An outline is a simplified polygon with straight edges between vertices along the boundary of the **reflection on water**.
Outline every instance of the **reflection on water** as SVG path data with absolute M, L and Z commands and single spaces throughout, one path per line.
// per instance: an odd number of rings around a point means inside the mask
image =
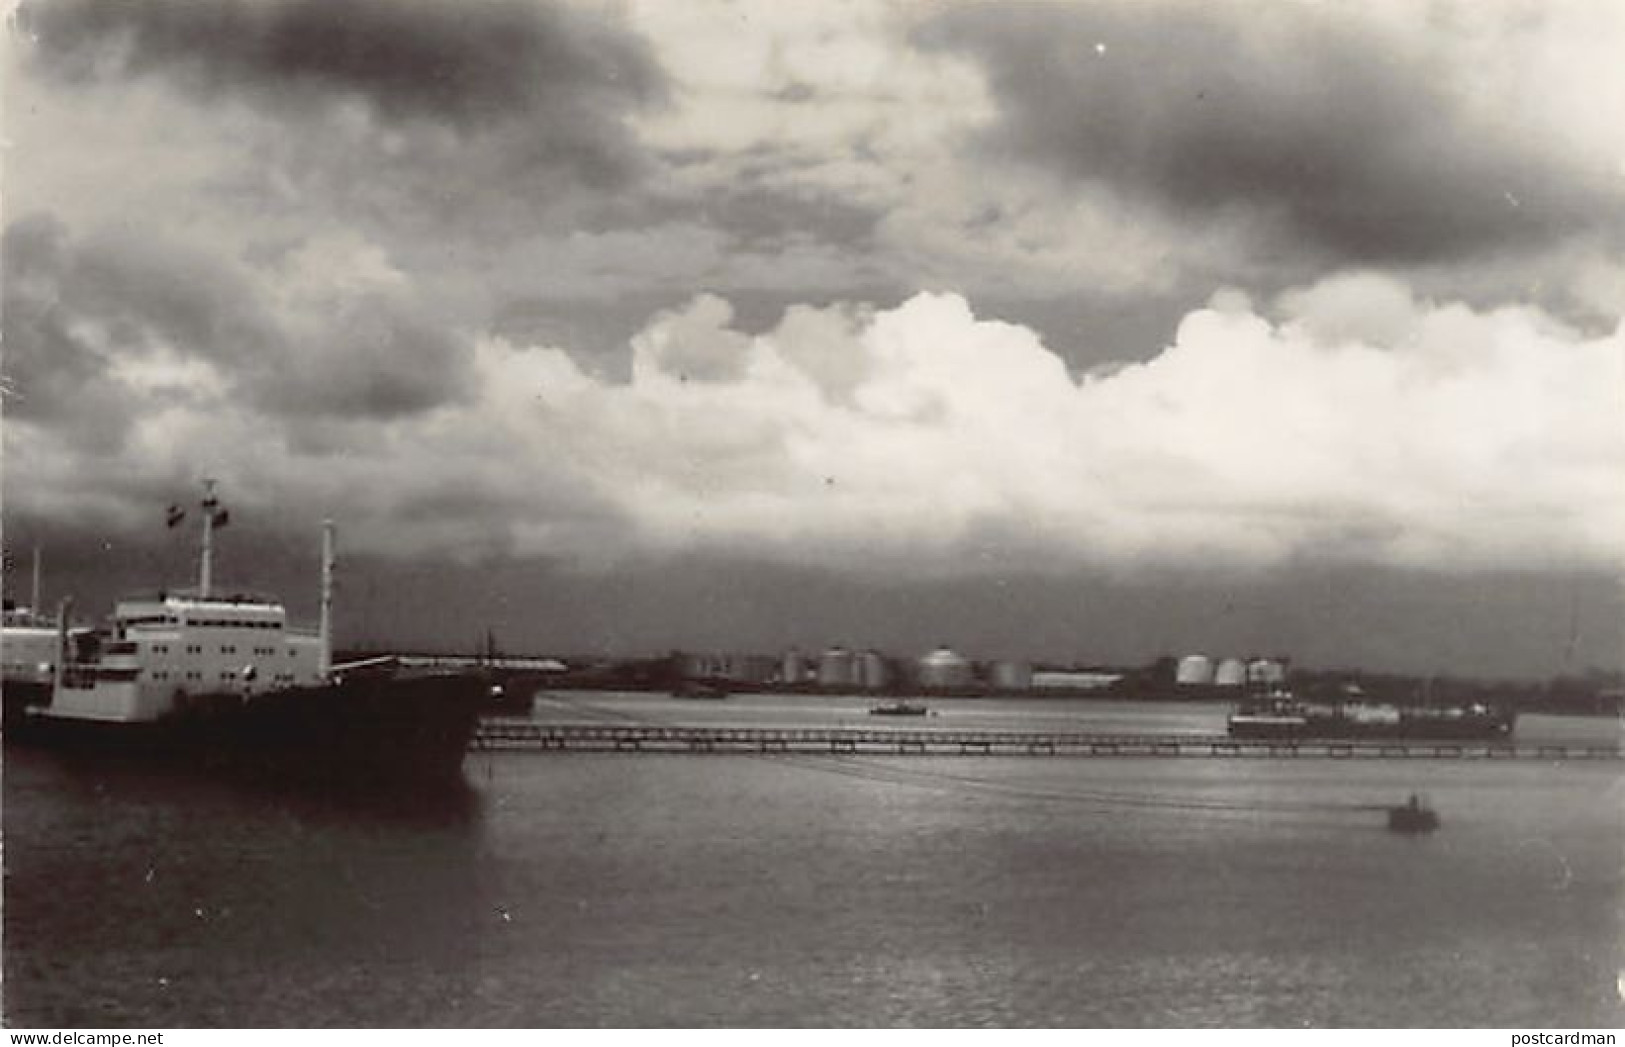
M 20 1025 L 424 1025 L 1577 1026 L 1618 1025 L 1625 831 L 1617 764 L 1399 762 L 473 754 L 464 793 L 371 800 L 257 790 L 130 768 L 75 767 L 47 754 L 7 752 L 5 783 L 7 1020 Z M 1380 807 L 1424 791 L 1445 817 L 1441 832 L 1421 838 L 1386 833 Z

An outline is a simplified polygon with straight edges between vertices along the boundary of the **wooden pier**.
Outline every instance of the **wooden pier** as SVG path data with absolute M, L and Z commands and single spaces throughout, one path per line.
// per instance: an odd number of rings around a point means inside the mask
M 478 750 L 517 750 L 547 752 L 695 753 L 1059 756 L 1086 757 L 1413 759 L 1618 760 L 1622 755 L 1619 745 L 1521 744 L 1514 740 L 1411 740 L 1239 739 L 1224 735 L 1157 735 L 1043 731 L 1035 732 L 917 728 L 669 726 L 629 724 L 547 724 L 528 720 L 489 718 L 480 722 L 472 744 Z

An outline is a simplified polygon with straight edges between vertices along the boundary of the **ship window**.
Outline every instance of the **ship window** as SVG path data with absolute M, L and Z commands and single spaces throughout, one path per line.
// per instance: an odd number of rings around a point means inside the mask
M 236 649 L 235 645 L 222 645 L 220 648 L 220 653 L 225 654 L 236 654 Z

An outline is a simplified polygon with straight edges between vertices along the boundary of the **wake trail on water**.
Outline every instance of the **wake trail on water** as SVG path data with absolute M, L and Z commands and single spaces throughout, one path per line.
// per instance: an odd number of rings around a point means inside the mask
M 1346 814 L 1388 811 L 1389 804 L 1373 803 L 1262 800 L 1239 801 L 1106 790 L 1049 788 L 998 781 L 983 777 L 883 764 L 862 756 L 774 754 L 741 754 L 743 758 L 769 761 L 811 771 L 867 781 L 915 787 L 965 795 L 991 795 L 1104 808 L 1246 815 L 1271 814 Z M 537 696 L 597 720 L 653 726 L 675 726 L 661 717 L 623 712 L 549 693 Z
M 1388 805 L 1369 803 L 1337 803 L 1306 801 L 1241 801 L 1135 793 L 1108 790 L 1048 788 L 997 781 L 983 777 L 880 764 L 848 756 L 817 757 L 779 756 L 755 757 L 793 765 L 803 769 L 869 781 L 905 785 L 967 795 L 994 795 L 1098 807 L 1243 814 L 1276 813 L 1291 814 L 1360 813 L 1388 810 Z

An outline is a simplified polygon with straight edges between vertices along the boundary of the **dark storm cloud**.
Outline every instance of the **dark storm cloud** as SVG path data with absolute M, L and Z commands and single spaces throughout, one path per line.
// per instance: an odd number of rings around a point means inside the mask
M 72 313 L 62 300 L 61 283 L 68 256 L 65 232 L 58 221 L 35 215 L 6 229 L 3 242 L 4 295 L 0 319 L 3 323 L 5 410 L 13 419 L 57 427 L 79 448 L 109 452 L 118 446 L 133 419 L 135 409 L 104 376 L 105 361 L 71 330 Z
M 1351 9 L 1308 5 L 1094 3 L 1086 5 L 965 5 L 931 20 L 918 32 L 921 43 L 967 51 L 983 63 L 1002 116 L 990 143 L 1071 177 L 1093 180 L 1182 213 L 1245 213 L 1338 258 L 1361 262 L 1443 260 L 1545 241 L 1586 228 L 1600 210 L 1620 208 L 1620 191 L 1540 148 L 1541 130 L 1477 114 L 1442 67 L 1439 55 L 1412 38 L 1378 28 Z
M 629 110 L 664 97 L 665 78 L 643 40 L 585 14 L 529 0 L 486 0 L 454 4 L 430 0 L 135 0 L 108 4 L 99 0 L 25 2 L 19 21 L 34 39 L 43 69 L 71 82 L 160 75 L 208 100 L 225 91 L 278 110 L 310 108 L 335 99 L 361 100 L 385 122 L 430 121 L 473 133 L 514 118 L 535 126 L 551 161 L 574 160 L 598 175 L 630 166 L 635 150 L 620 121 Z
M 416 315 L 391 299 L 359 298 L 320 326 L 321 344 L 256 362 L 256 392 L 263 405 L 279 414 L 385 419 L 420 413 L 451 402 L 464 402 L 472 393 L 471 349 L 460 338 Z
M 111 450 L 140 412 L 189 400 L 199 394 L 182 381 L 136 391 L 117 376 L 117 364 L 150 359 L 157 350 L 213 365 L 242 402 L 281 415 L 392 419 L 464 398 L 472 380 L 470 349 L 459 340 L 428 323 L 403 302 L 377 294 L 352 295 L 336 306 L 302 308 L 292 319 L 277 315 L 247 278 L 213 258 L 112 232 L 78 241 L 51 215 L 30 215 L 9 226 L 4 235 L 4 314 L 5 374 L 13 416 L 69 433 L 76 442 Z

